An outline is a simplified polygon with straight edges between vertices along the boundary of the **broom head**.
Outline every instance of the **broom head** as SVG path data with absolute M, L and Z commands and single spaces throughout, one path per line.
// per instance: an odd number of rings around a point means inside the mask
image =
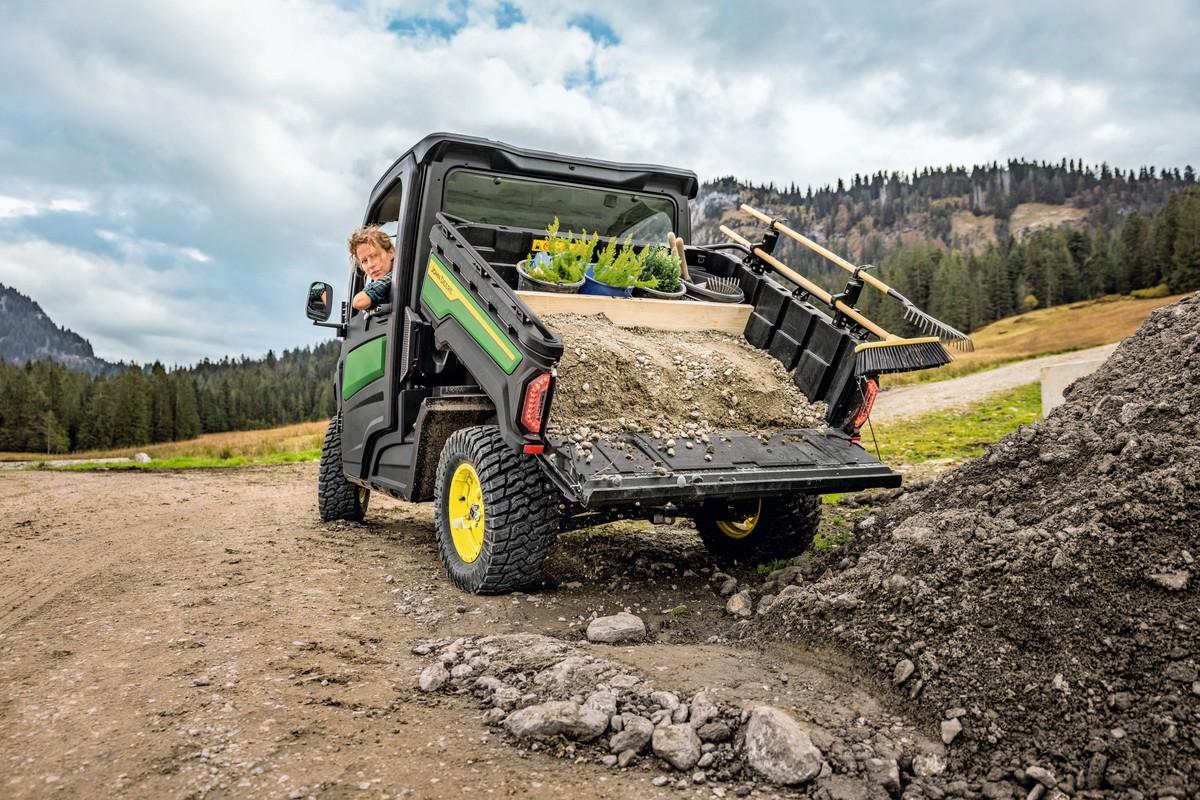
M 937 336 L 911 339 L 890 339 L 860 344 L 855 348 L 856 358 L 855 370 L 857 375 L 897 373 L 914 371 L 942 366 L 952 360 L 949 354 Z

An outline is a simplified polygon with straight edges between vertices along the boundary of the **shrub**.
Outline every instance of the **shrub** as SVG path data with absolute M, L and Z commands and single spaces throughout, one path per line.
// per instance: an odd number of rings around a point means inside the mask
M 585 229 L 582 237 L 576 237 L 571 231 L 564 237 L 558 235 L 559 221 L 557 216 L 547 228 L 546 253 L 529 254 L 527 272 L 532 278 L 553 283 L 576 283 L 580 281 L 598 243 L 598 235 L 594 234 L 589 238 Z
M 1021 303 L 1021 310 L 1027 312 L 1036 309 L 1039 305 L 1039 300 L 1034 294 L 1030 293 L 1025 296 Z
M 1134 299 L 1152 299 L 1161 298 L 1169 296 L 1170 292 L 1169 286 L 1163 282 L 1153 287 L 1134 290 L 1129 293 Z
M 641 278 L 645 280 L 653 278 L 657 281 L 657 290 L 670 293 L 677 292 L 680 287 L 681 267 L 679 257 L 664 247 L 655 247 L 644 250 L 644 263 Z
M 644 260 L 650 248 L 644 248 L 639 254 L 632 245 L 632 236 L 625 240 L 618 252 L 615 239 L 611 240 L 598 257 L 593 272 L 595 280 L 613 287 L 624 288 L 632 287 L 643 288 L 656 288 L 658 284 L 657 278 L 646 279 L 642 277 L 644 269 Z

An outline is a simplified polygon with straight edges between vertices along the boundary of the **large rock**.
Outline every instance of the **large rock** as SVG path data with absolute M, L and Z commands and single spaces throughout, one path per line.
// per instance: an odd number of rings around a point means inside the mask
M 760 706 L 751 713 L 746 729 L 745 742 L 746 758 L 751 767 L 774 783 L 784 785 L 801 785 L 814 779 L 820 773 L 823 763 L 823 754 L 813 743 L 807 731 L 785 712 L 769 706 Z
M 445 684 L 450 677 L 450 673 L 442 663 L 438 662 L 425 668 L 420 674 L 418 680 L 419 688 L 424 692 L 431 692 L 435 691 Z
M 604 713 L 571 701 L 550 701 L 511 712 L 504 721 L 505 729 L 518 738 L 537 738 L 561 735 L 581 741 L 591 741 L 598 737 L 607 729 L 609 720 Z
M 592 642 L 605 643 L 616 643 L 626 641 L 639 641 L 645 638 L 646 628 L 642 619 L 636 615 L 624 612 L 613 615 L 595 618 L 588 626 L 586 632 L 587 639 Z
M 897 797 L 901 794 L 902 788 L 898 764 L 893 758 L 869 758 L 865 764 L 865 771 L 869 779 L 874 783 L 880 786 L 892 796 Z
M 673 724 L 654 729 L 652 737 L 652 747 L 655 754 L 679 770 L 687 770 L 695 766 L 701 755 L 701 743 L 693 728 L 685 724 Z
M 587 697 L 584 702 L 584 706 L 601 712 L 610 718 L 617 713 L 617 698 L 612 692 L 605 690 L 598 690 Z
M 706 692 L 702 691 L 696 693 L 689 704 L 690 708 L 688 722 L 694 728 L 699 728 L 719 715 L 719 709 L 709 698 Z
M 654 731 L 654 725 L 647 719 L 639 715 L 625 714 L 622 717 L 622 728 L 609 739 L 610 752 L 619 754 L 624 751 L 629 750 L 640 753 L 650 741 Z
M 750 617 L 753 609 L 752 600 L 749 592 L 744 590 L 731 596 L 727 602 L 726 607 L 727 613 L 736 616 L 745 618 Z

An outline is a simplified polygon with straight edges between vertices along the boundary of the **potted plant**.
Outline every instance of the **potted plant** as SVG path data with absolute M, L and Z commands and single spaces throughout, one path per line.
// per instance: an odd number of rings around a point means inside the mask
M 646 247 L 643 253 L 643 271 L 640 277 L 644 280 L 654 279 L 657 284 L 653 287 L 639 287 L 636 291 L 636 295 L 664 299 L 677 299 L 684 296 L 686 289 L 681 280 L 681 264 L 678 256 L 663 246 Z
M 547 228 L 546 251 L 532 254 L 517 264 L 518 280 L 518 289 L 562 293 L 578 293 L 584 283 L 584 272 L 598 243 L 598 235 L 594 234 L 589 240 L 585 231 L 583 237 L 577 237 L 569 231 L 565 238 L 558 235 L 559 221 L 557 216 Z
M 616 239 L 611 239 L 594 263 L 587 267 L 584 273 L 584 283 L 581 293 L 606 296 L 629 297 L 636 288 L 654 288 L 657 284 L 657 278 L 643 278 L 644 260 L 647 251 L 645 247 L 640 254 L 633 248 L 631 235 L 625 241 L 618 251 Z

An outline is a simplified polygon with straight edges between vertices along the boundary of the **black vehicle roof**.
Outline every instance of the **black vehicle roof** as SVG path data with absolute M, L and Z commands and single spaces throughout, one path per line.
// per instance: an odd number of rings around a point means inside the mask
M 530 163 L 571 165 L 586 167 L 589 172 L 601 171 L 611 174 L 613 184 L 638 190 L 650 180 L 671 186 L 690 200 L 697 195 L 699 183 L 697 176 L 693 171 L 672 167 L 638 163 L 615 162 L 563 155 L 558 153 L 521 148 L 502 142 L 483 138 L 443 132 L 428 134 L 399 157 L 383 175 L 372 190 L 370 206 L 374 206 L 378 193 L 385 190 L 390 177 L 402 161 L 411 155 L 420 167 L 444 158 L 447 154 L 464 153 L 488 156 L 494 167 L 526 171 L 522 168 Z

